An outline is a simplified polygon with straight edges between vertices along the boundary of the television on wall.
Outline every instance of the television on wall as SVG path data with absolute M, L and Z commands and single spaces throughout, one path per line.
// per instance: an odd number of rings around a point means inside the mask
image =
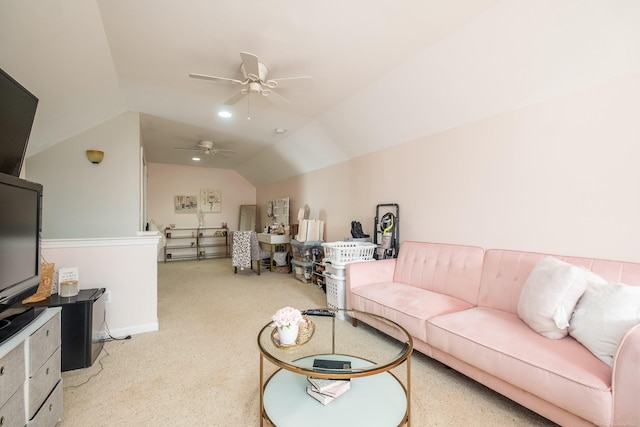
M 27 145 L 35 116 L 38 100 L 34 95 L 0 68 L 0 172 L 14 176 L 19 176 L 26 152 Z
M 0 313 L 35 292 L 39 284 L 40 262 L 40 242 L 43 186 L 39 184 L 5 174 L 0 174 Z

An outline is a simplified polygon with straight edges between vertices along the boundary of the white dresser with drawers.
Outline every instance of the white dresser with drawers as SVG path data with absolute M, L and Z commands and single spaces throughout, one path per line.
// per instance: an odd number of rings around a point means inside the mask
M 47 308 L 36 311 L 26 325 L 0 345 L 0 427 L 46 427 L 55 426 L 62 416 L 63 396 L 61 373 L 61 308 Z

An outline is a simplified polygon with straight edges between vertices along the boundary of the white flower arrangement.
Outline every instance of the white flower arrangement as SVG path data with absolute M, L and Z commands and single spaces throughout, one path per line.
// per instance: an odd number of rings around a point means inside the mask
M 294 325 L 298 325 L 303 319 L 301 312 L 297 309 L 290 307 L 285 307 L 278 310 L 272 317 L 274 324 L 278 327 L 288 327 Z

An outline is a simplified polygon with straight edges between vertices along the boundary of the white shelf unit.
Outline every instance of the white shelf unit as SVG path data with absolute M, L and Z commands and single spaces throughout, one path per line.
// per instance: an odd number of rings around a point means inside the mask
M 174 228 L 165 230 L 166 243 L 164 249 L 164 262 L 180 260 L 197 260 L 209 258 L 229 257 L 229 249 L 228 228 Z
M 230 244 L 228 236 L 229 234 L 227 228 L 202 228 L 198 230 L 198 238 L 197 242 L 198 252 L 198 259 L 212 258 L 229 257 L 230 255 Z

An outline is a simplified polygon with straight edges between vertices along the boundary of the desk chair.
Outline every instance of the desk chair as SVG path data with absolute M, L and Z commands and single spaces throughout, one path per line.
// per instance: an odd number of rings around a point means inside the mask
M 238 267 L 242 269 L 247 268 L 251 268 L 253 271 L 253 261 L 257 262 L 256 272 L 260 276 L 261 262 L 265 259 L 270 259 L 270 250 L 263 250 L 260 246 L 256 231 L 232 231 L 232 264 L 234 267 L 234 273 L 237 273 Z

